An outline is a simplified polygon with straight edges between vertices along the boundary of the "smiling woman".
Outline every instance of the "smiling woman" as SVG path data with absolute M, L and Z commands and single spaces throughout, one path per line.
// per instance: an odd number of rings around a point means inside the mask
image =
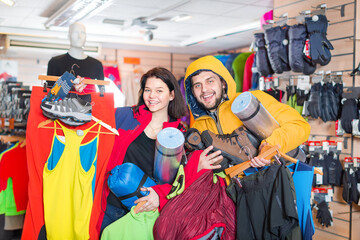
M 173 74 L 167 69 L 161 67 L 157 67 L 150 70 L 142 76 L 138 103 L 136 106 L 130 107 L 117 108 L 115 116 L 116 122 L 116 127 L 119 133 L 116 137 L 111 156 L 107 168 L 107 172 L 111 171 L 115 167 L 124 163 L 132 163 L 139 167 L 150 178 L 154 179 L 154 166 L 155 144 L 157 135 L 163 128 L 172 127 L 185 131 L 184 127 L 181 125 L 179 117 L 185 115 L 186 110 L 183 98 L 178 84 Z M 140 191 L 149 193 L 134 202 L 136 204 L 142 201 L 147 202 L 139 208 L 138 212 L 150 213 L 150 211 L 162 207 L 167 201 L 166 196 L 172 186 L 168 184 L 159 184 L 152 187 L 144 188 L 140 188 Z M 106 184 L 102 201 L 103 205 L 102 208 L 106 209 L 104 215 L 100 217 L 98 225 L 102 230 L 110 224 L 122 217 L 128 212 L 127 208 L 122 207 L 115 195 L 109 191 L 109 187 Z M 82 78 L 80 82 L 74 87 L 80 90 L 83 85 Z M 129 179 L 135 176 L 128 176 Z

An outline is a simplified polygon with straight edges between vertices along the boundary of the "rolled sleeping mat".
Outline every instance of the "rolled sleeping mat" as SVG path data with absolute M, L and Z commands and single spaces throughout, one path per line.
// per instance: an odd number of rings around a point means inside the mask
M 258 99 L 254 95 L 249 92 L 244 92 L 239 95 L 233 102 L 231 108 L 232 112 L 240 119 L 248 130 L 249 130 L 261 141 L 271 135 L 274 130 L 279 127 L 278 123 L 262 105 Z
M 149 192 L 145 191 L 140 191 L 140 187 L 150 187 L 156 185 L 155 181 L 145 174 L 139 167 L 132 163 L 122 163 L 124 164 L 118 165 L 111 170 L 111 173 L 108 178 L 108 184 L 109 188 L 120 201 L 126 207 L 130 210 L 132 206 L 135 206 L 134 201 L 140 198 L 149 194 Z
M 157 136 L 155 152 L 154 161 L 154 176 L 155 180 L 161 184 L 166 184 L 164 183 L 172 184 L 174 180 L 184 153 L 184 143 L 185 139 L 183 133 L 176 128 L 170 127 L 169 128 L 165 128 L 160 131 Z
M 246 128 L 252 132 L 260 141 L 270 136 L 274 130 L 280 126 L 279 124 L 267 110 L 263 106 L 259 100 L 250 92 L 244 92 L 239 95 L 233 102 L 231 108 L 232 112 L 242 121 Z M 306 157 L 304 152 L 300 149 L 298 150 L 295 149 L 286 154 L 301 161 L 305 161 Z

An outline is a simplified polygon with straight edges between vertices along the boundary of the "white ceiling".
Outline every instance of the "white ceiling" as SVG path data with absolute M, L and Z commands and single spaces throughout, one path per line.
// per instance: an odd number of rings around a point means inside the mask
M 99 42 L 106 48 L 113 48 L 183 53 L 200 55 L 238 48 L 250 45 L 254 30 L 241 31 L 240 27 L 259 20 L 262 15 L 273 7 L 273 0 L 153 0 L 113 0 L 110 5 L 95 15 L 81 21 L 86 26 L 88 43 Z M 0 2 L 0 33 L 34 38 L 41 38 L 47 41 L 67 41 L 67 27 L 53 27 L 46 29 L 44 24 L 53 13 L 69 0 L 15 0 L 16 4 L 11 8 Z M 154 32 L 154 39 L 149 42 L 143 40 L 144 29 L 137 27 L 124 28 L 123 26 L 103 23 L 104 18 L 125 20 L 125 26 L 134 19 L 140 17 L 173 17 L 180 14 L 192 15 L 191 19 L 182 22 L 166 21 L 148 21 L 152 24 L 159 26 Z M 214 39 L 213 37 L 226 34 L 233 32 L 237 33 Z M 179 3 L 184 3 L 174 8 L 173 6 Z

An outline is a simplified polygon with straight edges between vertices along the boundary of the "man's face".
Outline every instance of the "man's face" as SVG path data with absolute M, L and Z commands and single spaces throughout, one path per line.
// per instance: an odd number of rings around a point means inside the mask
M 224 94 L 225 83 L 223 83 L 218 75 L 210 71 L 203 71 L 197 75 L 192 78 L 192 90 L 193 94 L 200 105 L 205 109 L 211 112 L 215 111 L 221 101 Z

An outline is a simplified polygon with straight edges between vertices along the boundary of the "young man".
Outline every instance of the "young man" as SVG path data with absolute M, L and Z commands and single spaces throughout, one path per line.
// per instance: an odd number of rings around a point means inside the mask
M 155 223 L 153 231 L 155 239 L 173 239 L 177 238 L 188 239 L 235 239 L 237 234 L 237 211 L 234 202 L 227 194 L 225 181 L 221 176 L 215 177 L 212 170 L 221 167 L 216 163 L 221 161 L 221 150 L 208 154 L 212 146 L 203 151 L 193 151 L 200 156 L 187 163 L 199 166 L 197 170 L 193 175 L 185 174 L 185 191 L 178 196 L 172 199 L 165 205 Z M 209 130 L 216 134 L 230 134 L 244 124 L 231 112 L 231 104 L 237 96 L 235 82 L 228 71 L 219 60 L 212 56 L 207 56 L 194 61 L 187 69 L 185 79 L 186 98 L 195 121 L 192 127 L 202 131 Z M 258 98 L 263 105 L 281 126 L 273 132 L 271 136 L 263 141 L 262 146 L 266 144 L 280 144 L 282 152 L 287 152 L 295 148 L 308 138 L 310 131 L 310 127 L 297 111 L 286 105 L 279 102 L 269 95 L 261 91 L 253 91 L 254 96 Z M 251 161 L 252 167 L 259 167 L 269 164 L 269 160 L 261 159 L 254 157 Z
M 243 124 L 236 115 L 231 112 L 231 105 L 235 99 L 240 93 L 236 93 L 236 85 L 234 80 L 228 71 L 219 60 L 212 56 L 206 56 L 199 59 L 190 64 L 186 71 L 185 80 L 186 98 L 192 115 L 195 121 L 192 127 L 197 129 L 201 132 L 207 130 L 217 134 L 230 134 L 236 129 L 243 125 Z M 308 139 L 310 132 L 310 126 L 296 110 L 287 105 L 280 103 L 276 99 L 260 90 L 256 90 L 251 92 L 262 104 L 280 125 L 271 135 L 262 142 L 260 148 L 266 144 L 275 145 L 280 144 L 280 151 L 285 153 L 295 148 Z M 255 157 L 251 161 L 252 167 L 262 167 L 270 162 L 266 160 Z M 206 159 L 208 162 L 212 159 Z

